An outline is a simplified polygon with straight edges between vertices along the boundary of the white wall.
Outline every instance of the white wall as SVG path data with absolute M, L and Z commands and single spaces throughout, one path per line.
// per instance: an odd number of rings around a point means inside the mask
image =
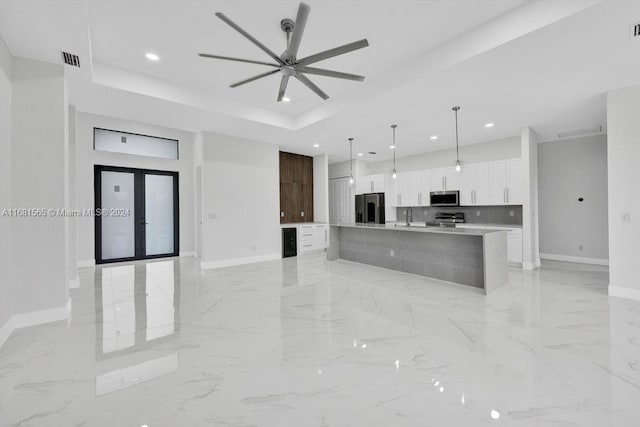
M 329 191 L 328 187 L 329 183 L 328 160 L 328 156 L 325 154 L 321 154 L 313 157 L 313 194 L 314 216 L 314 222 L 329 222 Z
M 210 268 L 256 261 L 280 258 L 279 191 L 279 148 L 274 145 L 211 133 L 204 133 L 203 149 L 204 153 L 203 176 L 203 238 L 202 268 Z
M 64 70 L 62 66 L 14 57 L 12 66 L 12 145 L 11 149 L 12 175 L 12 208 L 43 208 L 61 209 L 68 206 L 67 156 L 68 152 L 67 132 L 68 128 Z M 66 307 L 68 299 L 68 275 L 66 257 L 68 251 L 68 221 L 61 217 L 48 218 L 12 218 L 12 266 L 14 270 L 12 282 L 13 293 L 12 304 L 14 315 L 46 310 L 55 310 L 55 317 L 66 317 Z
M 520 137 L 514 137 L 505 139 L 470 145 L 460 147 L 460 159 L 463 164 L 500 160 L 521 157 Z M 456 156 L 456 149 L 449 149 L 430 152 L 422 154 L 404 157 L 397 157 L 396 162 L 398 172 L 407 172 L 435 168 L 455 166 Z M 368 174 L 392 173 L 393 165 L 392 159 L 378 162 L 368 162 Z M 402 154 L 402 146 L 398 144 L 398 155 Z
M 607 122 L 608 194 L 609 208 L 608 212 L 609 234 L 609 294 L 640 300 L 640 277 L 637 272 L 640 261 L 640 251 L 637 246 L 640 241 L 640 190 L 638 184 L 640 176 L 640 121 L 637 116 L 640 109 L 640 86 L 634 86 L 609 92 L 607 98 Z
M 194 161 L 193 146 L 195 137 L 193 133 L 93 114 L 78 112 L 76 122 L 76 136 L 78 208 L 94 208 L 94 165 L 105 165 L 179 172 L 180 238 L 180 253 L 195 253 L 195 212 Z M 179 140 L 180 159 L 175 160 L 97 151 L 93 150 L 93 131 L 94 127 L 167 138 Z M 78 259 L 81 265 L 87 265 L 95 260 L 94 219 L 89 217 L 77 218 L 78 230 Z
M 597 135 L 538 144 L 540 253 L 546 254 L 584 258 L 590 262 L 606 263 L 608 259 L 607 150 L 607 135 Z M 584 198 L 583 202 L 577 201 L 580 197 Z
M 0 36 L 0 210 L 11 207 L 11 170 L 11 101 L 12 97 L 11 76 L 12 58 L 4 42 Z M 2 330 L 12 315 L 11 302 L 12 298 L 11 291 L 11 219 L 0 215 L 0 346 L 3 341 Z

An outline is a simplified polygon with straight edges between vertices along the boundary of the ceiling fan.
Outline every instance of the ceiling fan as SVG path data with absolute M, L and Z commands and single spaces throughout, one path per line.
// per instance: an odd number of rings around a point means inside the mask
M 296 58 L 311 7 L 304 3 L 299 3 L 296 20 L 286 19 L 281 20 L 281 29 L 286 33 L 287 41 L 287 46 L 283 53 L 279 56 L 239 26 L 225 15 L 219 12 L 215 15 L 257 46 L 271 57 L 276 63 L 201 53 L 197 53 L 201 57 L 219 59 L 270 66 L 276 68 L 230 85 L 231 89 L 277 73 L 282 74 L 277 99 L 278 103 L 283 100 L 290 77 L 294 77 L 326 101 L 330 97 L 308 78 L 305 74 L 311 74 L 363 82 L 365 76 L 346 73 L 308 66 L 312 64 L 369 46 L 368 40 L 364 39 L 308 56 L 301 59 Z

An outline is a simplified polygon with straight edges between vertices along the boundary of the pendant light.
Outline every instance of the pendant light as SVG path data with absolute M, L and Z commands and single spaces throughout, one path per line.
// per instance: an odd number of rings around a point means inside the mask
M 391 147 L 392 147 L 393 151 L 393 165 L 392 178 L 395 179 L 397 178 L 396 161 L 396 130 L 397 126 L 398 125 L 395 124 L 391 125 L 393 136 L 393 143 Z
M 351 137 L 349 138 L 348 138 L 350 146 L 350 176 L 349 183 L 351 186 L 354 182 L 353 171 L 353 163 L 352 150 L 353 138 Z
M 457 157 L 456 164 L 456 171 L 459 172 L 461 171 L 461 163 L 459 157 L 459 151 L 458 130 L 458 112 L 460 109 L 459 105 L 452 108 L 455 114 L 456 137 L 456 159 Z

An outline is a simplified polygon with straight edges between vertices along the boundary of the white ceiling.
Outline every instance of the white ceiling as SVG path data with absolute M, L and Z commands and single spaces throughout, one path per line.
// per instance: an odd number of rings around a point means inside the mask
M 367 37 L 371 46 L 315 65 L 368 76 L 364 83 L 310 77 L 333 98 L 325 102 L 295 81 L 289 87 L 290 103 L 275 103 L 279 79 L 276 75 L 232 90 L 228 84 L 265 71 L 263 66 L 198 58 L 197 51 L 266 61 L 270 58 L 213 15 L 220 10 L 279 54 L 286 44 L 278 22 L 285 17 L 295 18 L 297 1 L 158 1 L 0 0 L 0 33 L 14 55 L 60 64 L 60 49 L 80 54 L 83 68 L 68 71 L 70 100 L 80 110 L 194 131 L 212 131 L 279 144 L 285 149 L 306 154 L 328 152 L 332 162 L 348 158 L 346 137 L 356 137 L 356 151 L 378 151 L 371 161 L 390 158 L 391 123 L 398 123 L 398 156 L 453 147 L 453 105 L 460 105 L 460 136 L 462 145 L 517 135 L 523 127 L 533 126 L 543 141 L 557 139 L 557 130 L 606 124 L 605 93 L 610 89 L 640 83 L 640 41 L 630 41 L 628 25 L 640 21 L 640 1 L 630 0 L 542 0 L 310 1 L 311 13 L 298 57 Z M 148 62 L 143 55 L 151 50 L 162 57 L 157 63 Z M 497 123 L 491 130 L 482 126 L 489 121 Z M 435 133 L 440 137 L 435 143 L 428 138 Z

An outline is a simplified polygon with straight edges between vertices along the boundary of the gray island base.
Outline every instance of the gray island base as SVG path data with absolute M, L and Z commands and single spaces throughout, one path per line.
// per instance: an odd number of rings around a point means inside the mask
M 375 225 L 371 224 L 340 224 L 330 226 L 330 243 L 327 253 L 328 260 L 341 259 L 423 276 L 478 288 L 488 294 L 508 281 L 507 241 L 507 231 L 467 229 L 448 229 L 436 227 L 408 227 L 398 224 Z

